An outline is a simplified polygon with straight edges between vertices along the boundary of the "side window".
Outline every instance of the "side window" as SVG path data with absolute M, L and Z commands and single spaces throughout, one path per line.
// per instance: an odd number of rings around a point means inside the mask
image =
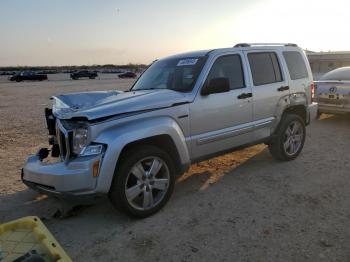
M 306 66 L 304 60 L 302 56 L 299 52 L 295 51 L 286 51 L 282 53 L 284 54 L 283 55 L 287 64 L 287 65 L 291 79 L 294 80 L 305 78 L 308 78 L 308 74 Z
M 223 56 L 218 58 L 213 65 L 211 69 L 207 79 L 207 84 L 211 79 L 215 78 L 224 77 L 229 79 L 230 87 L 231 90 L 245 87 L 244 79 L 244 75 L 243 71 L 241 58 L 240 55 L 226 55 L 228 56 Z
M 258 53 L 249 53 L 248 58 L 250 66 L 254 84 L 256 86 L 278 82 L 280 82 L 283 80 L 279 63 L 277 56 L 274 52 L 263 52 Z

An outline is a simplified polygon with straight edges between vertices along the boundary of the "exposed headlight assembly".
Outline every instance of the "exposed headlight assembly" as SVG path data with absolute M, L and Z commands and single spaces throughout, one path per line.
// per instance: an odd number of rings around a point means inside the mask
M 80 155 L 82 151 L 88 144 L 88 129 L 86 128 L 77 128 L 73 130 L 72 149 L 74 154 L 79 155 Z
M 102 153 L 103 151 L 103 145 L 101 144 L 90 144 L 88 130 L 89 129 L 84 127 L 80 127 L 73 130 L 73 134 L 72 149 L 74 154 L 78 156 L 87 156 L 98 155 Z

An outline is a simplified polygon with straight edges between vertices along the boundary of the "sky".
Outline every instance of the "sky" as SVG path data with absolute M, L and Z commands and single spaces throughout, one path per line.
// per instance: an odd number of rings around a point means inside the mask
M 147 64 L 158 58 L 173 54 L 195 50 L 229 47 L 241 42 L 287 42 L 295 43 L 305 49 L 316 51 L 332 51 L 350 50 L 350 29 L 348 20 L 350 7 L 350 1 L 346 0 L 319 1 L 307 0 L 149 0 L 0 0 L 0 66 L 39 66 L 143 63 Z

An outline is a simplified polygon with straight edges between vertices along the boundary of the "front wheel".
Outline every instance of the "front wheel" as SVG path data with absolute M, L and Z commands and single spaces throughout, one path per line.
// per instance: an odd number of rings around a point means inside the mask
M 293 114 L 287 114 L 283 116 L 283 117 L 274 135 L 272 140 L 269 145 L 269 150 L 272 155 L 275 159 L 285 161 L 289 161 L 295 159 L 300 153 L 304 145 L 306 132 L 304 120 L 300 116 Z
M 124 153 L 120 160 L 120 164 L 117 165 L 109 194 L 110 199 L 114 206 L 119 210 L 133 216 L 143 218 L 152 215 L 161 209 L 168 201 L 173 191 L 175 182 L 175 169 L 173 161 L 166 152 L 157 147 L 148 145 L 143 146 L 131 149 Z

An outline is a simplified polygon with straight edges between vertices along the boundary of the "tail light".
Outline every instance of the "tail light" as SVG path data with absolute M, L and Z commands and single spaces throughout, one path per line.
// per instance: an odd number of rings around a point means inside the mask
M 311 92 L 311 100 L 314 101 L 315 97 L 315 92 L 316 86 L 314 82 L 312 82 L 310 86 Z

